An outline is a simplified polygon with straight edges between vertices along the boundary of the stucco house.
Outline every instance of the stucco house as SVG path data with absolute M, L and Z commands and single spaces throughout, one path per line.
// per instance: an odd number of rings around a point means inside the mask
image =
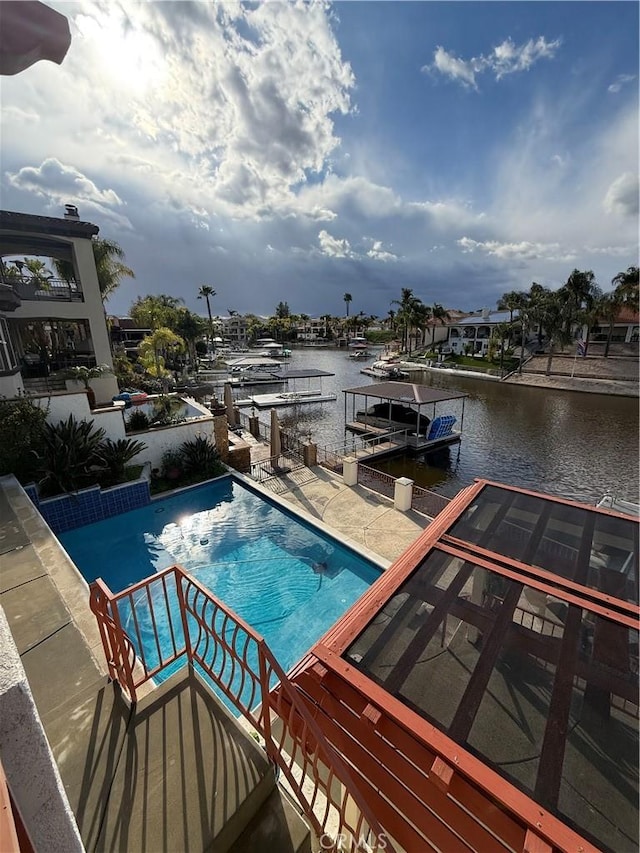
M 67 205 L 64 217 L 48 217 L 0 210 L 0 396 L 11 397 L 21 394 L 31 386 L 42 390 L 35 380 L 47 380 L 47 389 L 64 389 L 69 368 L 75 366 L 113 365 L 109 339 L 91 240 L 100 231 L 96 225 L 80 220 L 76 206 Z M 108 400 L 119 391 L 114 376 L 106 375 L 91 383 L 99 400 Z M 67 281 L 54 276 L 53 258 L 70 262 L 74 271 Z M 26 263 L 33 258 L 42 264 L 36 274 Z

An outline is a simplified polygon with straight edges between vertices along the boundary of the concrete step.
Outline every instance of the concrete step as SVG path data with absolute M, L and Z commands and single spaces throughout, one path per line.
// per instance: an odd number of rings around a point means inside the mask
M 272 851 L 272 853 L 312 853 L 311 831 L 282 790 L 276 787 L 241 835 L 229 849 L 228 853 L 256 853 L 256 851 Z

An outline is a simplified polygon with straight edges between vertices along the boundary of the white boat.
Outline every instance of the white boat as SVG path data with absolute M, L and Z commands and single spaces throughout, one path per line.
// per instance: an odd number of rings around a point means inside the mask
M 376 361 L 370 366 L 361 369 L 360 373 L 381 379 L 395 380 L 409 377 L 406 371 L 401 370 L 397 363 L 386 361 Z
M 640 504 L 620 499 L 610 493 L 606 493 L 597 503 L 597 506 L 635 517 L 640 517 Z

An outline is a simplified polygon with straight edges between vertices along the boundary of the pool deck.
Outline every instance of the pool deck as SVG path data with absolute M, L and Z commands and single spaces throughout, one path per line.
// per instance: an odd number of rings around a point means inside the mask
M 12 477 L 0 478 L 0 636 L 7 651 L 0 672 L 0 761 L 38 849 L 45 849 L 57 837 L 59 850 L 97 850 L 112 849 L 252 851 L 259 849 L 306 853 L 312 846 L 308 829 L 273 777 L 263 752 L 219 703 L 206 696 L 191 674 L 180 673 L 130 708 L 109 680 L 95 620 L 88 607 L 88 588 L 28 497 Z M 399 513 L 388 499 L 361 487 L 347 488 L 341 478 L 321 468 L 293 471 L 266 493 L 292 507 L 386 567 L 422 532 L 430 520 L 416 512 Z M 48 741 L 54 761 L 48 788 L 41 766 L 35 771 L 36 753 Z M 66 811 L 58 789 L 51 781 L 59 772 L 75 821 L 55 820 Z M 31 715 L 15 707 L 16 695 L 36 711 Z M 16 691 L 6 673 L 16 670 L 20 689 Z M 7 665 L 9 647 L 15 651 L 15 663 Z M 35 792 L 32 779 L 41 779 Z

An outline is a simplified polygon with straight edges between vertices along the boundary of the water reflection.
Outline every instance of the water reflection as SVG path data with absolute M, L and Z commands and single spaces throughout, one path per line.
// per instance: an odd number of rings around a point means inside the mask
M 442 453 L 416 459 L 390 460 L 377 466 L 396 476 L 407 476 L 422 485 L 435 487 L 444 494 L 452 495 L 477 478 L 484 478 L 591 502 L 610 488 L 621 498 L 638 501 L 638 399 L 551 390 L 449 376 L 428 371 L 415 375 L 413 381 L 439 388 L 462 391 L 468 394 L 465 406 L 462 443 Z M 299 369 L 316 368 L 334 372 L 336 376 L 323 379 L 323 390 L 337 392 L 337 403 L 280 410 L 279 417 L 284 427 L 297 429 L 303 434 L 310 432 L 316 443 L 335 446 L 344 439 L 344 389 L 368 385 L 374 381 L 359 372 L 362 365 L 337 350 L 308 349 L 293 351 L 292 366 Z M 269 412 L 261 412 L 261 418 L 268 422 Z M 457 402 L 450 404 L 455 415 Z

